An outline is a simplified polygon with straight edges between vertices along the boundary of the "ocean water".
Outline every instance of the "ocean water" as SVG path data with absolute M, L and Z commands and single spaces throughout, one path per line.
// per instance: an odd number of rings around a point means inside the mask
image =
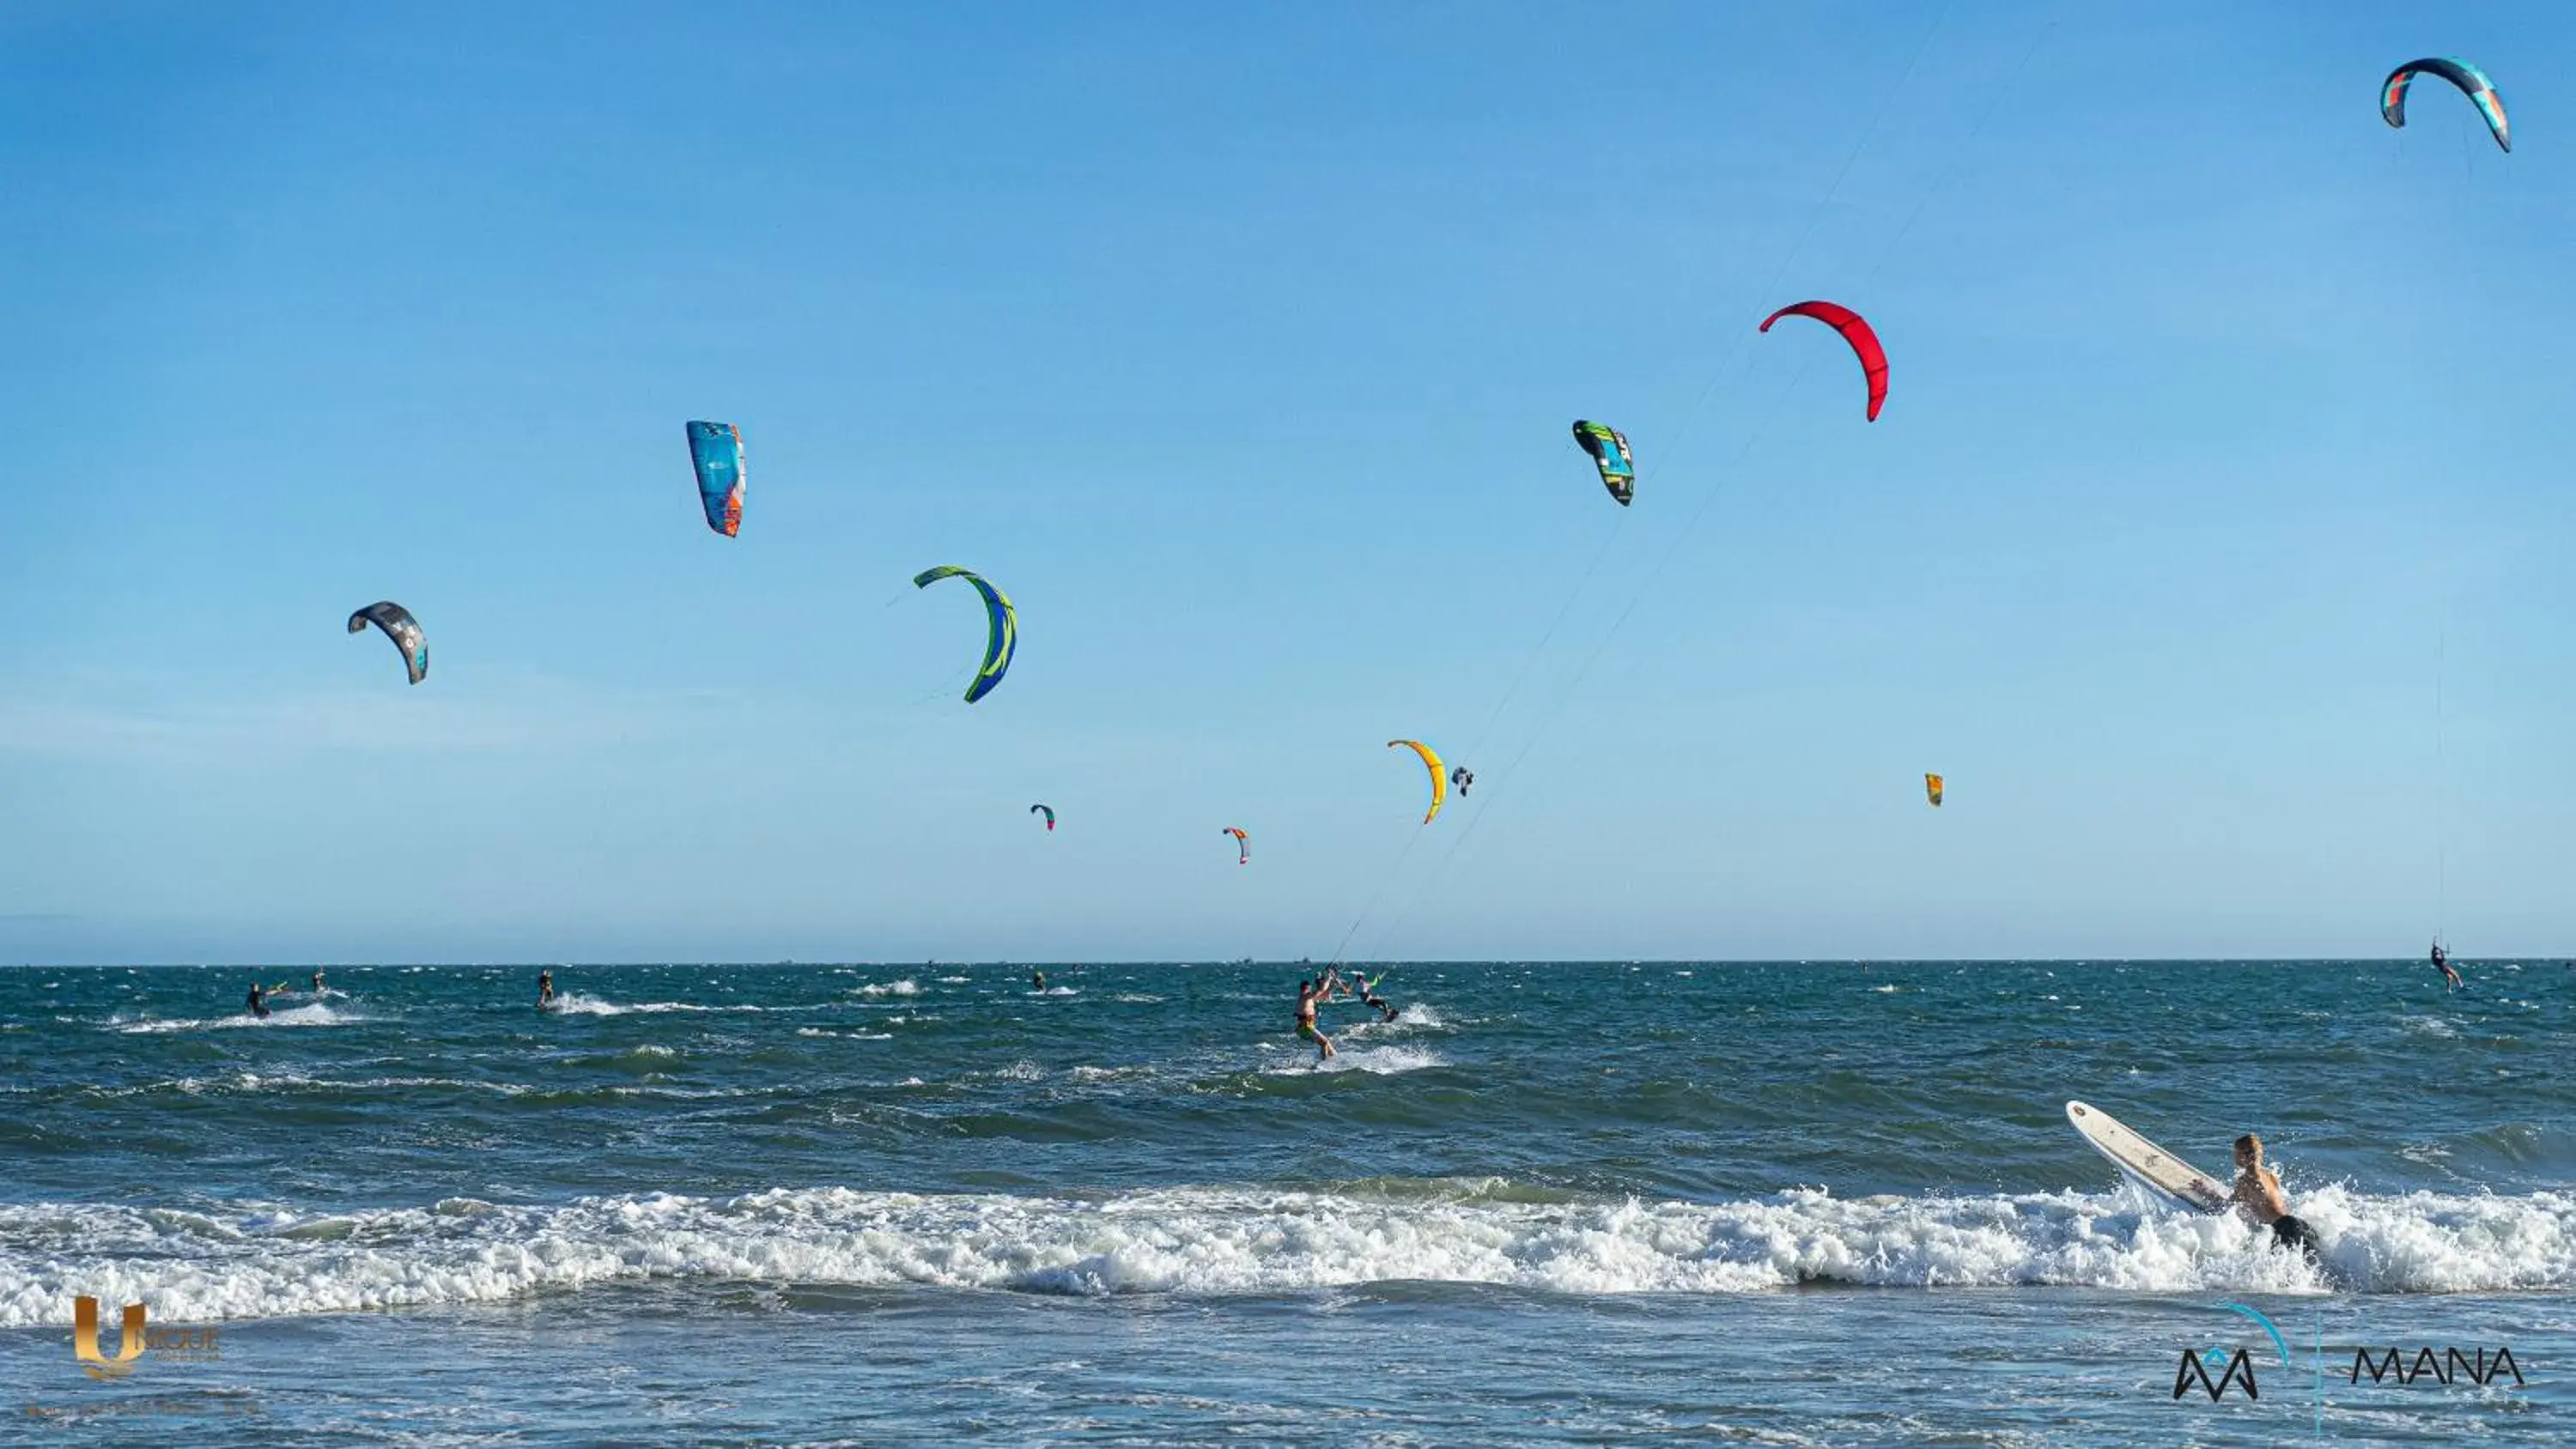
M 332 966 L 328 996 L 285 995 L 264 1022 L 241 1011 L 250 980 L 304 982 L 304 966 L 0 969 L 0 1442 L 184 1442 L 191 1445 L 729 1443 L 2117 1445 L 2576 1443 L 2576 971 L 2557 961 L 2463 962 L 2471 989 L 2447 996 L 2428 967 L 2390 963 L 1394 963 L 1383 985 L 1400 1018 L 1327 1007 L 1342 1054 L 1324 1065 L 1289 1030 L 1297 965 L 1048 965 L 1044 992 L 1023 965 L 557 966 L 563 1011 L 531 1010 L 537 966 Z M 2064 1101 L 2082 1098 L 2222 1176 L 2233 1135 L 2256 1130 L 2326 1250 L 2309 1266 L 2231 1221 L 2161 1208 L 2128 1187 L 2066 1127 Z M 97 1377 L 75 1359 L 70 1326 L 77 1297 L 145 1306 L 153 1334 L 199 1329 Z M 2357 1347 L 2510 1352 L 2518 1375 L 2348 1379 Z M 2259 1394 L 2173 1392 L 2187 1351 L 2216 1378 L 2241 1347 Z

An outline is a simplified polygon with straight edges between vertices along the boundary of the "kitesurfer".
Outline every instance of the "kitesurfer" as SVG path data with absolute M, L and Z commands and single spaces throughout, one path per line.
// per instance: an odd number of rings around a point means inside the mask
M 1033 991 L 1044 992 L 1047 988 L 1047 978 L 1042 969 L 1032 971 Z
M 2431 947 L 2430 962 L 2444 977 L 2447 991 L 2457 989 L 2464 985 L 2463 979 L 2451 964 L 2445 948 L 2437 939 Z
M 318 998 L 325 992 L 324 971 L 316 969 L 311 975 L 310 982 L 311 994 Z
M 1375 994 L 1375 987 L 1378 981 L 1382 981 L 1382 975 L 1375 980 L 1355 974 L 1354 979 L 1358 996 L 1364 1005 L 1380 1012 L 1384 1021 L 1393 1021 L 1398 1014 L 1397 1009 Z
M 1319 1045 L 1319 1061 L 1329 1059 L 1335 1055 L 1335 1048 L 1329 1037 L 1321 1032 L 1316 1019 L 1318 1006 L 1327 999 L 1336 981 L 1335 973 L 1329 968 L 1322 979 L 1300 981 L 1296 1006 L 1296 1030 L 1301 1038 L 1313 1041 Z
M 271 1009 L 266 1003 L 267 990 L 255 980 L 249 990 L 246 1001 L 246 1007 L 249 1013 L 257 1018 L 267 1018 L 271 1013 Z
M 542 1011 L 548 1009 L 555 1003 L 556 995 L 550 969 L 541 969 L 538 984 L 537 1008 Z
M 2317 1241 L 2314 1231 L 2301 1219 L 2289 1213 L 2287 1201 L 2277 1175 L 2264 1165 L 2262 1144 L 2257 1136 L 2249 1132 L 2234 1141 L 2234 1159 L 2239 1170 L 2232 1195 L 2236 1213 L 2252 1226 L 2270 1226 L 2276 1244 L 2297 1249 L 2312 1259 L 2316 1253 Z

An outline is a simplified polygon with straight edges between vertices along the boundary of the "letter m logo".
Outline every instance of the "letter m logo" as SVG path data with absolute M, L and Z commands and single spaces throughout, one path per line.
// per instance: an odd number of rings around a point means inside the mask
M 142 1304 L 127 1305 L 122 1312 L 122 1332 L 119 1350 L 113 1358 L 103 1356 L 99 1346 L 99 1303 L 94 1297 L 78 1296 L 75 1305 L 75 1354 L 91 1377 L 103 1380 L 123 1376 L 145 1352 L 146 1332 L 146 1309 Z
M 2191 1349 L 2183 1350 L 2172 1394 L 2178 1401 L 2195 1382 L 2205 1391 L 2212 1402 L 2220 1400 L 2230 1383 L 2241 1384 L 2244 1395 L 2249 1401 L 2259 1400 L 2254 1371 L 2247 1350 L 2239 1348 L 2226 1362 L 2223 1370 L 2214 1381 L 2208 1371 L 2208 1362 L 2218 1359 L 2221 1350 L 2213 1349 L 2205 1356 Z

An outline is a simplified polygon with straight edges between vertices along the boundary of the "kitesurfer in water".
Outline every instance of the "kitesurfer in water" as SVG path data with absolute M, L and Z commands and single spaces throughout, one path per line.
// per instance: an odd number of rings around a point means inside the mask
M 1358 997 L 1364 1005 L 1378 1011 L 1384 1021 L 1394 1021 L 1398 1013 L 1397 1009 L 1375 994 L 1375 986 L 1382 976 L 1376 980 L 1355 974 L 1353 979 Z
M 1033 990 L 1037 992 L 1044 992 L 1047 988 L 1047 979 L 1043 970 L 1034 970 L 1032 976 Z
M 312 973 L 310 980 L 310 993 L 318 999 L 325 992 L 324 979 L 324 972 L 318 969 Z
M 2263 1164 L 2263 1146 L 2256 1135 L 2249 1133 L 2234 1141 L 2234 1159 L 2239 1170 L 2232 1196 L 2237 1214 L 2252 1226 L 2270 1226 L 2276 1244 L 2297 1249 L 2313 1259 L 2318 1242 L 2312 1229 L 2301 1219 L 2289 1213 L 2286 1197 L 2277 1176 Z
M 550 969 L 541 969 L 538 984 L 537 1008 L 544 1011 L 554 1005 L 556 995 Z
M 2451 964 L 2445 947 L 2437 939 L 2431 947 L 2430 958 L 2431 963 L 2444 977 L 2447 990 L 2458 989 L 2464 985 L 2463 979 Z
M 250 1014 L 257 1018 L 266 1018 L 272 1013 L 266 1001 L 267 990 L 255 980 L 249 991 L 246 1001 L 246 1008 Z
M 1328 998 L 1337 981 L 1335 972 L 1330 967 L 1320 980 L 1300 980 L 1296 1008 L 1296 1030 L 1300 1037 L 1317 1043 L 1319 1047 L 1319 1061 L 1329 1059 L 1335 1055 L 1335 1048 L 1329 1037 L 1321 1032 L 1316 1019 L 1318 1006 Z

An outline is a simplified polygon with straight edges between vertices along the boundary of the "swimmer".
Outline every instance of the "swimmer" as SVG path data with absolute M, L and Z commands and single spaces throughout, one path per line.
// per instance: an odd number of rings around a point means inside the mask
M 2263 1145 L 2255 1134 L 2247 1133 L 2234 1142 L 2234 1159 L 2239 1170 L 2232 1195 L 2236 1214 L 2252 1226 L 2270 1226 L 2276 1244 L 2298 1250 L 2313 1260 L 2318 1245 L 2314 1231 L 2301 1219 L 2289 1213 L 2286 1198 L 2277 1176 L 2263 1163 Z

